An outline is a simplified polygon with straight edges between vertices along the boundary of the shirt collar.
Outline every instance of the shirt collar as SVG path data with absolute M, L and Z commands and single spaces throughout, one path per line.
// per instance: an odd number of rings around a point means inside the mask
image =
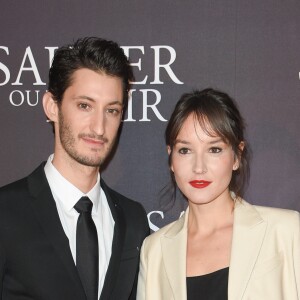
M 53 158 L 54 154 L 50 155 L 44 168 L 46 176 L 48 180 L 52 193 L 54 193 L 66 211 L 71 211 L 76 203 L 77 203 L 82 196 L 88 196 L 91 201 L 92 201 L 93 205 L 93 211 L 97 212 L 99 205 L 100 198 L 101 192 L 100 194 L 101 189 L 100 184 L 100 174 L 98 174 L 97 181 L 93 188 L 86 194 L 83 193 L 75 186 L 60 174 L 58 170 L 56 169 L 52 163 Z

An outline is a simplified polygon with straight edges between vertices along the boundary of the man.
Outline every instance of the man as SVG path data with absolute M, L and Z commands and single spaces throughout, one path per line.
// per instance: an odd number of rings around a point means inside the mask
M 48 91 L 43 98 L 43 105 L 48 121 L 52 123 L 55 137 L 54 154 L 27 177 L 0 189 L 0 253 L 1 299 L 16 300 L 35 299 L 44 300 L 58 300 L 135 299 L 140 247 L 149 230 L 145 212 L 140 204 L 128 199 L 109 188 L 100 177 L 99 172 L 103 163 L 109 154 L 115 142 L 122 117 L 128 99 L 129 83 L 133 76 L 129 63 L 121 48 L 114 42 L 96 38 L 83 38 L 71 45 L 59 48 L 56 52 L 49 74 L 49 84 Z

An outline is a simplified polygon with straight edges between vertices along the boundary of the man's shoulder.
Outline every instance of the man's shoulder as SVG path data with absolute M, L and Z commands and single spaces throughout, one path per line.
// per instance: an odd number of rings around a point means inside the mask
M 0 187 L 0 201 L 3 201 L 12 197 L 18 198 L 18 195 L 22 196 L 23 199 L 26 196 L 29 191 L 29 182 L 30 178 L 37 178 L 41 181 L 41 173 L 43 169 L 42 164 L 37 168 L 30 174 L 29 175 L 10 183 Z
M 144 232 L 147 236 L 149 233 L 149 228 L 147 215 L 145 210 L 142 204 L 127 197 L 123 195 L 111 188 L 106 185 L 102 179 L 101 181 L 101 187 L 103 188 L 104 192 L 108 194 L 107 196 L 111 198 L 116 206 L 122 207 L 121 208 L 124 216 L 126 220 L 127 228 L 132 228 L 135 232 L 137 231 Z
M 26 206 L 27 200 L 29 195 L 27 186 L 27 182 L 26 178 L 21 179 L 6 185 L 0 188 L 0 216 L 2 227 L 4 223 L 9 223 L 11 215 L 16 215 L 15 212 L 20 211 Z
M 24 193 L 27 188 L 27 177 L 25 177 L 23 178 L 18 180 L 10 183 L 1 187 L 0 190 L 0 198 L 4 195 L 8 195 L 12 193 Z
M 108 193 L 111 198 L 112 198 L 114 202 L 122 207 L 123 207 L 130 210 L 132 209 L 135 210 L 142 210 L 144 211 L 142 204 L 137 201 L 133 200 L 118 192 L 110 187 L 102 180 L 101 181 L 101 186 L 104 190 L 104 192 Z

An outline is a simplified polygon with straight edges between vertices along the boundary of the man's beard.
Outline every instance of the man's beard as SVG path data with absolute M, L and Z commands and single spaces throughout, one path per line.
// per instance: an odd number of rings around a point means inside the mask
M 109 154 L 115 142 L 116 138 L 115 137 L 111 143 L 107 138 L 93 134 L 84 134 L 82 133 L 78 135 L 78 139 L 85 137 L 94 139 L 104 142 L 102 151 L 105 152 L 101 155 L 92 157 L 90 156 L 82 155 L 77 151 L 75 147 L 76 143 L 76 139 L 73 134 L 68 124 L 66 124 L 62 113 L 59 110 L 59 132 L 60 142 L 63 148 L 69 156 L 77 162 L 83 165 L 93 167 L 98 167 L 102 165 L 106 158 Z M 107 148 L 104 148 L 106 144 Z M 96 148 L 94 151 L 97 152 Z

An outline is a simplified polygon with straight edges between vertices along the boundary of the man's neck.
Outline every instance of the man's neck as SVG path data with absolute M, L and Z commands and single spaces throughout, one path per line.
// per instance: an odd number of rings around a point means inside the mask
M 74 160 L 70 158 L 61 158 L 58 154 L 57 157 L 54 153 L 54 157 L 52 163 L 62 176 L 70 182 L 85 194 L 89 192 L 93 188 L 97 181 L 99 171 L 99 167 L 92 167 L 83 165 Z

